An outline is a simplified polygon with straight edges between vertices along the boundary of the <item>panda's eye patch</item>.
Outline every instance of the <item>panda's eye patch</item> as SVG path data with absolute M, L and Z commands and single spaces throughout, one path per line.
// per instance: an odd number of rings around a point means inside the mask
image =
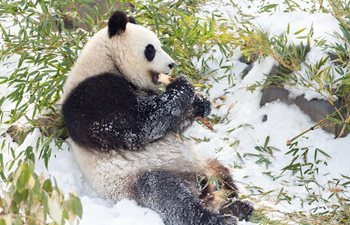
M 148 61 L 152 61 L 154 59 L 156 51 L 153 45 L 152 44 L 148 44 L 145 49 L 144 53 L 146 58 Z

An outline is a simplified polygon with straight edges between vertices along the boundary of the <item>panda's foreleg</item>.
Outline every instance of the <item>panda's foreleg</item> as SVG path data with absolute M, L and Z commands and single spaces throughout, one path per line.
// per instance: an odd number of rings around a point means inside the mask
M 134 188 L 136 199 L 143 206 L 148 207 L 157 212 L 161 216 L 164 221 L 165 225 L 229 225 L 236 225 L 236 217 L 225 217 L 210 211 L 203 206 L 198 198 L 196 198 L 186 186 L 183 181 L 171 173 L 166 171 L 150 171 L 142 174 L 138 177 L 135 183 Z
M 195 94 L 191 107 L 191 109 L 186 112 L 180 120 L 177 125 L 173 127 L 173 131 L 176 132 L 181 132 L 183 131 L 191 125 L 195 119 L 195 118 L 202 117 L 206 117 L 210 114 L 211 110 L 211 106 L 209 101 L 205 98 L 203 96 Z
M 121 147 L 128 149 L 139 149 L 154 141 L 163 137 L 172 132 L 180 132 L 192 124 L 195 117 L 208 114 L 210 111 L 210 103 L 202 97 L 195 95 L 193 87 L 184 77 L 180 76 L 172 83 L 168 86 L 166 91 L 162 94 L 144 95 L 139 95 L 135 94 L 135 101 L 122 99 L 119 107 L 124 107 L 121 109 L 117 108 L 116 113 L 106 113 L 102 118 L 98 117 L 92 119 L 96 120 L 88 130 L 89 134 L 92 138 L 87 140 L 93 145 L 107 149 Z
M 183 76 L 179 76 L 175 81 L 168 86 L 166 92 L 162 94 L 138 98 L 138 115 L 140 115 L 138 124 L 141 128 L 141 135 L 145 135 L 143 139 L 144 143 L 148 143 L 171 132 L 181 132 L 191 125 L 196 117 L 204 117 L 208 116 L 211 110 L 210 102 L 205 98 L 196 94 L 195 96 L 193 87 Z
M 164 93 L 158 95 L 144 96 L 138 96 L 136 109 L 137 111 L 135 121 L 136 125 L 135 126 L 139 128 L 137 135 L 139 143 L 135 143 L 139 146 L 143 146 L 166 135 L 171 132 L 178 131 L 185 128 L 191 124 L 194 118 L 192 115 L 192 104 L 195 96 L 193 87 L 185 78 L 180 76 L 173 83 L 169 85 Z

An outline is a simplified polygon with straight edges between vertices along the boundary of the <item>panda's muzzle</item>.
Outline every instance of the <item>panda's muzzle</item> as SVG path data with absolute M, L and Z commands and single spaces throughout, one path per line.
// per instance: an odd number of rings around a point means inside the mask
M 159 73 L 152 71 L 151 74 L 152 83 L 156 84 L 154 85 L 158 85 L 161 83 L 157 80 L 159 80 Z

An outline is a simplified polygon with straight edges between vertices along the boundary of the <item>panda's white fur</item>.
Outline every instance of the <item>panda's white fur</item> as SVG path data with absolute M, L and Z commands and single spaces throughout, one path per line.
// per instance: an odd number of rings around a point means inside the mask
M 153 32 L 142 26 L 131 23 L 127 23 L 125 32 L 123 34 L 109 38 L 108 33 L 108 27 L 104 28 L 95 34 L 88 42 L 83 49 L 69 74 L 63 88 L 63 92 L 62 101 L 64 101 L 72 90 L 80 83 L 90 77 L 106 72 L 119 73 L 123 74 L 125 78 L 135 85 L 142 89 L 149 89 L 156 90 L 160 87 L 153 83 L 149 72 L 162 73 L 166 74 L 170 72 L 169 64 L 174 63 L 174 60 L 161 48 L 161 44 L 158 38 Z M 152 44 L 156 50 L 156 55 L 152 62 L 148 62 L 144 55 L 144 49 L 147 44 Z
M 136 176 L 142 171 L 161 169 L 180 172 L 192 172 L 196 170 L 190 145 L 179 140 L 173 135 L 169 135 L 160 141 L 150 143 L 144 150 L 137 152 L 125 151 L 122 155 L 116 152 L 102 153 L 99 151 L 88 151 L 72 141 L 71 145 L 78 163 L 84 172 L 84 174 L 91 186 L 100 194 L 108 199 L 119 200 L 123 198 L 134 198 L 131 185 Z
M 197 173 L 203 174 L 208 181 L 211 175 L 223 181 L 220 188 L 233 190 L 232 197 L 237 197 L 237 190 L 230 175 L 228 170 L 215 160 L 210 162 L 202 160 L 194 156 L 191 145 L 178 139 L 173 132 L 181 131 L 191 123 L 195 117 L 206 116 L 210 113 L 210 105 L 208 101 L 201 97 L 195 95 L 190 84 L 183 78 L 178 79 L 167 87 L 168 95 L 155 93 L 159 84 L 152 79 L 152 74 L 169 73 L 174 63 L 173 59 L 161 48 L 161 43 L 154 33 L 144 27 L 128 22 L 125 13 L 117 12 L 110 18 L 109 27 L 101 30 L 92 37 L 85 46 L 68 76 L 63 88 L 64 92 L 62 97 L 63 109 L 66 124 L 71 137 L 70 144 L 78 163 L 89 183 L 100 195 L 116 201 L 125 198 L 135 199 L 141 204 L 151 208 L 160 214 L 166 225 L 213 225 L 236 224 L 236 217 L 225 219 L 219 212 L 224 201 L 220 198 L 220 203 L 216 207 L 215 188 L 209 185 L 200 190 L 196 178 Z M 121 101 L 120 106 L 134 104 L 140 108 L 137 112 L 141 118 L 141 122 L 150 118 L 152 127 L 143 127 L 142 131 L 151 132 L 146 138 L 146 142 L 137 145 L 137 150 L 133 149 L 133 145 L 112 149 L 108 148 L 104 149 L 104 141 L 111 141 L 104 134 L 110 135 L 112 132 L 115 138 L 125 138 L 132 143 L 135 133 L 125 136 L 120 134 L 123 130 L 124 117 L 128 117 L 128 113 L 119 108 L 119 103 L 112 107 L 113 101 Z M 252 208 L 249 204 L 239 201 L 232 204 L 233 212 L 228 212 L 241 219 L 246 219 L 252 213 Z M 124 92 L 135 94 L 137 103 L 129 103 L 115 93 L 125 94 Z M 150 60 L 145 56 L 145 46 L 152 44 L 157 54 Z M 82 101 L 87 94 L 94 101 L 93 112 L 88 112 L 91 101 Z M 115 114 L 101 114 L 108 119 L 113 118 L 104 122 L 102 118 L 96 118 L 104 110 Z M 109 101 L 99 105 L 100 93 L 91 93 L 90 90 L 101 91 L 102 100 Z M 159 121 L 155 118 L 157 114 L 146 114 L 153 110 L 163 116 Z M 137 130 L 130 117 L 124 122 L 132 124 L 131 129 Z M 204 193 L 202 200 L 208 200 L 208 205 L 204 205 L 198 198 Z M 107 83 L 111 80 L 121 82 L 120 86 Z M 117 29 L 112 28 L 112 36 L 110 23 L 117 25 Z M 175 121 L 178 125 L 173 128 L 170 121 Z M 95 141 L 100 142 L 101 148 L 96 147 Z M 111 87 L 119 87 L 122 91 L 118 90 L 114 91 Z M 106 86 L 97 86 L 92 82 L 96 82 Z M 113 95 L 113 100 L 110 99 L 106 93 Z M 105 108 L 101 111 L 97 109 L 100 105 Z M 159 101 L 165 109 L 159 109 Z M 102 126 L 93 126 L 102 121 Z M 122 75 L 123 79 L 115 78 Z M 171 108 L 177 108 L 172 113 Z M 90 129 L 86 133 L 84 129 Z M 165 114 L 160 113 L 165 110 Z M 208 164 L 210 168 L 206 170 Z

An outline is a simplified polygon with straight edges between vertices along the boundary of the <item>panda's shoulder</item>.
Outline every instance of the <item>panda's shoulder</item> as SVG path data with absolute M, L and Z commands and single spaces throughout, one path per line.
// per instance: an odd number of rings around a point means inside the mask
M 128 101 L 124 103 L 128 105 L 133 104 L 136 100 L 135 92 L 134 87 L 123 78 L 119 75 L 111 73 L 104 73 L 89 78 L 79 84 L 71 93 L 64 103 L 64 105 L 70 104 L 74 102 L 74 106 L 77 103 L 90 106 L 97 104 L 97 106 L 100 104 L 109 104 L 112 102 L 117 103 L 123 103 L 124 101 Z
M 113 95 L 118 94 L 119 97 L 121 93 L 122 94 L 129 95 L 133 95 L 134 93 L 134 86 L 126 81 L 121 75 L 119 75 L 111 73 L 104 73 L 89 78 L 84 81 L 78 85 L 75 91 L 87 91 L 91 93 L 91 94 L 95 94 L 101 97 L 101 94 L 111 94 Z M 108 93 L 111 92 L 113 93 Z
M 132 92 L 133 90 L 133 86 L 129 83 L 120 75 L 119 75 L 112 73 L 103 73 L 98 75 L 91 77 L 87 79 L 77 86 L 77 89 L 88 89 L 104 91 L 105 90 L 114 89 L 114 91 L 123 90 L 123 91 Z

